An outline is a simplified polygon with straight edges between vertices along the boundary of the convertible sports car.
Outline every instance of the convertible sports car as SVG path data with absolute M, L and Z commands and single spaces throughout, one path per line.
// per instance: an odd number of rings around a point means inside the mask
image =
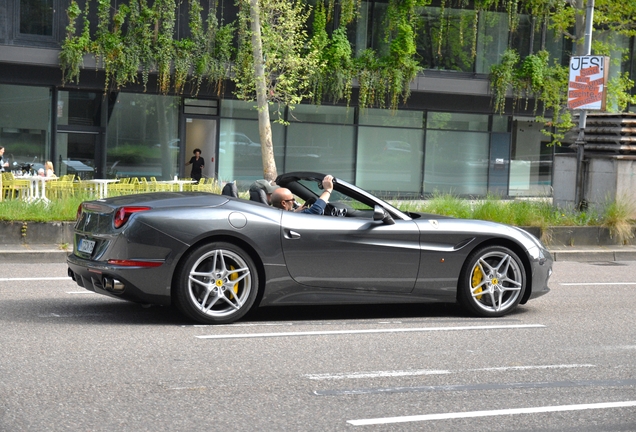
M 496 318 L 513 311 L 517 306 L 549 292 L 547 283 L 552 271 L 552 257 L 538 239 L 521 229 L 491 222 L 449 218 L 431 214 L 405 213 L 365 191 L 340 179 L 335 179 L 333 193 L 324 215 L 301 214 L 270 207 L 261 203 L 228 196 L 195 192 L 163 192 L 115 197 L 82 203 L 79 209 L 74 238 L 74 253 L 68 256 L 69 275 L 80 287 L 117 298 L 147 304 L 175 305 L 185 316 L 202 323 L 229 323 L 243 317 L 252 307 L 270 305 L 442 302 L 458 302 L 474 315 Z M 323 173 L 298 172 L 280 175 L 275 182 L 303 200 L 317 199 L 321 192 Z

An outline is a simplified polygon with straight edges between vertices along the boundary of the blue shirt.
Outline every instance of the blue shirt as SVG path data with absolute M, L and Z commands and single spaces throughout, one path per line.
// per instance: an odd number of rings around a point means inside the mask
M 319 198 L 311 207 L 302 210 L 300 213 L 312 214 L 319 215 L 323 215 L 327 204 L 325 201 Z

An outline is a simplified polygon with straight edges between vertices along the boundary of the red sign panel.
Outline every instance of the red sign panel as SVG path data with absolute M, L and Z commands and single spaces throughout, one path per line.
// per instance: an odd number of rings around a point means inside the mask
M 609 70 L 609 57 L 599 56 L 577 56 L 571 58 L 570 65 L 568 96 L 568 109 L 593 110 L 598 110 L 605 111 L 607 87 L 607 82 Z

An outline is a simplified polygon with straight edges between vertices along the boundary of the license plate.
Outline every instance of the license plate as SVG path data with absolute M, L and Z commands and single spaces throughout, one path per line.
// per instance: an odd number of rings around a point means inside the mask
M 79 243 L 78 250 L 81 252 L 90 254 L 91 252 L 92 254 L 95 245 L 95 241 L 85 239 L 81 239 Z

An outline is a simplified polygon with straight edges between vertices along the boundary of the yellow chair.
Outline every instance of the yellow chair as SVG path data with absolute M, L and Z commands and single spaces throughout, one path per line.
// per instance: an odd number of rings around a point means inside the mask
M 16 179 L 11 172 L 2 173 L 2 196 L 7 199 L 15 199 L 20 197 L 22 198 L 27 196 L 30 185 L 29 180 Z
M 139 180 L 139 185 L 138 187 L 140 192 L 144 193 L 151 192 L 151 186 L 150 184 L 145 177 L 141 177 Z
M 121 178 L 119 182 L 109 185 L 108 192 L 108 196 L 116 196 L 133 194 L 135 191 L 134 186 L 131 182 L 130 178 L 124 177 L 126 178 Z
M 72 175 L 65 175 L 55 180 L 51 180 L 47 182 L 46 187 L 47 195 L 51 198 L 67 198 L 75 195 L 75 188 L 73 180 L 74 176 Z

